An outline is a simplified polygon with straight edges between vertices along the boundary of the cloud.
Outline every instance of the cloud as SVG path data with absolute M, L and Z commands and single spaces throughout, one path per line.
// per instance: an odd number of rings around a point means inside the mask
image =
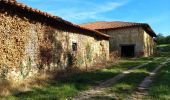
M 59 16 L 66 20 L 78 23 L 88 20 L 106 20 L 107 15 L 104 13 L 110 12 L 114 10 L 127 4 L 127 3 L 132 0 L 105 0 L 101 1 L 97 0 L 62 0 L 51 0 L 47 1 L 35 0 L 17 0 L 19 1 L 29 5 L 33 7 L 41 10 L 52 14 L 58 16 Z
M 127 0 L 126 1 L 120 2 L 110 2 L 100 3 L 102 4 L 98 3 L 94 3 L 86 2 L 86 5 L 82 6 L 84 7 L 83 9 L 80 5 L 79 8 L 77 7 L 74 8 L 74 7 L 70 9 L 61 9 L 56 11 L 56 10 L 49 11 L 50 13 L 61 16 L 62 17 L 67 20 L 80 20 L 93 19 L 97 20 L 101 19 L 105 19 L 105 17 L 101 14 L 112 11 L 126 4 L 127 4 Z
M 141 21 L 142 22 L 154 24 L 162 22 L 167 20 L 168 18 L 169 20 L 169 16 L 166 14 L 159 14 L 159 15 L 147 18 Z

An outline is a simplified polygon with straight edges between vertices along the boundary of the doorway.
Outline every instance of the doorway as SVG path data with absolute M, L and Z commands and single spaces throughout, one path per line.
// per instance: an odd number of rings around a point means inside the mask
M 134 57 L 135 55 L 135 45 L 121 45 L 121 56 L 124 57 Z

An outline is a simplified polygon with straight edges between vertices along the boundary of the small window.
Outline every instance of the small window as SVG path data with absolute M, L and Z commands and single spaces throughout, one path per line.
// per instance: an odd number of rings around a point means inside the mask
M 73 51 L 77 51 L 77 44 L 78 43 L 74 42 L 72 44 L 72 49 Z

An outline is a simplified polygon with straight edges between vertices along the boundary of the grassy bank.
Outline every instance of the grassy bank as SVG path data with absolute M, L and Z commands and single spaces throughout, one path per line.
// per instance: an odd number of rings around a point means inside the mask
M 48 85 L 46 87 L 40 88 L 34 88 L 30 91 L 11 96 L 5 97 L 2 99 L 20 99 L 25 100 L 32 99 L 36 100 L 45 99 L 58 99 L 62 100 L 76 95 L 81 91 L 87 90 L 93 86 L 97 85 L 99 83 L 104 80 L 106 80 L 124 71 L 136 66 L 147 62 L 151 60 L 153 60 L 153 58 L 139 58 L 137 59 L 127 59 L 121 60 L 119 64 L 111 66 L 110 68 L 103 69 L 95 71 L 87 72 L 82 72 L 78 73 L 65 77 L 60 77 L 60 79 L 53 80 L 49 81 Z
M 152 85 L 150 89 L 149 88 L 149 93 L 150 99 L 155 100 L 170 100 L 170 63 L 167 64 L 167 65 L 163 67 L 159 74 L 156 76 L 155 80 Z

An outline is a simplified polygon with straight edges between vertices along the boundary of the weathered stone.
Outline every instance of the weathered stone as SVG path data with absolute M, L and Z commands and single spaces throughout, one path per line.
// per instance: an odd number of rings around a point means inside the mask
M 154 51 L 154 42 L 153 37 L 148 34 L 142 27 L 132 27 L 128 28 L 124 28 L 112 30 L 108 30 L 100 31 L 111 36 L 112 38 L 110 40 L 110 52 L 113 52 L 118 51 L 120 55 L 121 53 L 121 45 L 125 45 L 134 44 L 135 46 L 135 56 L 140 57 L 142 56 L 147 57 L 151 55 L 153 55 Z
M 32 77 L 40 70 L 44 70 L 48 71 L 55 70 L 64 70 L 71 67 L 75 68 L 75 66 L 79 69 L 86 69 L 91 66 L 102 61 L 107 61 L 109 58 L 109 43 L 108 39 L 107 39 L 94 35 L 94 33 L 77 31 L 73 29 L 66 29 L 71 27 L 66 26 L 65 27 L 53 25 L 41 16 L 36 16 L 40 18 L 29 18 L 30 16 L 16 10 L 1 7 L 0 12 L 0 55 L 1 53 L 0 60 L 0 67 L 4 65 L 8 66 L 8 73 L 4 77 L 9 80 L 12 78 L 15 82 L 19 82 L 27 78 Z M 77 51 L 73 51 L 72 47 L 73 43 L 77 43 Z M 75 58 L 75 62 L 73 62 L 74 60 Z

